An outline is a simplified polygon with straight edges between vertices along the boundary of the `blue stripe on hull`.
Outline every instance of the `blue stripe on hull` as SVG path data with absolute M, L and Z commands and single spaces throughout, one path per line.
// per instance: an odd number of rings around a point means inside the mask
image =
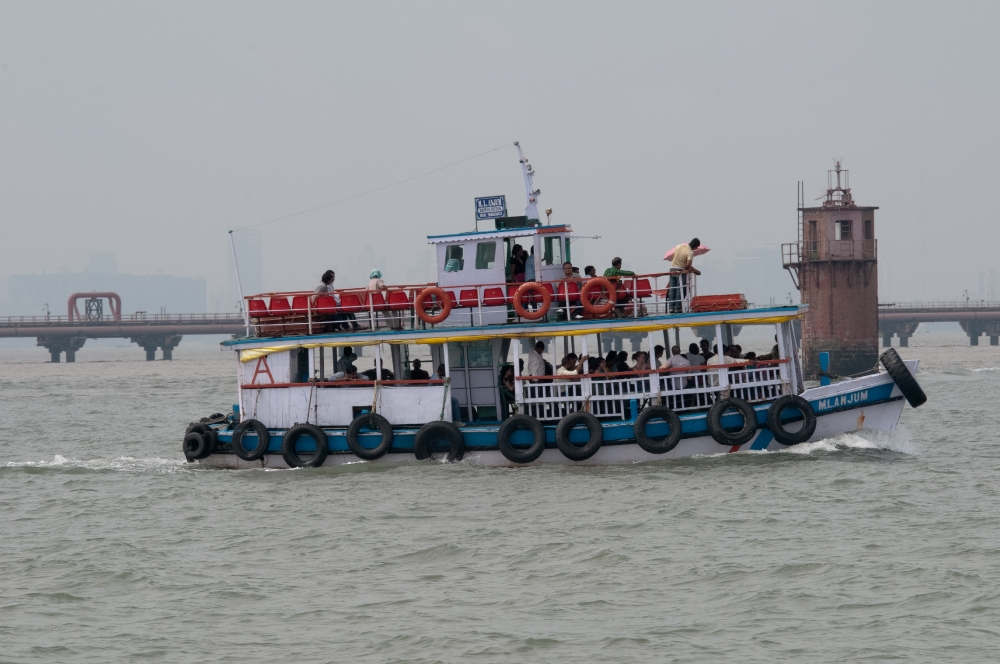
M 866 407 L 893 400 L 891 396 L 894 383 L 888 383 L 836 396 L 809 401 L 818 416 Z M 475 424 L 461 428 L 468 452 L 498 450 L 497 437 L 500 422 Z M 602 422 L 604 434 L 604 445 L 635 444 L 634 419 Z M 683 438 L 701 437 L 707 435 L 707 412 L 680 414 Z M 759 431 L 748 450 L 766 450 L 773 440 L 773 435 L 767 428 L 767 413 L 770 403 L 755 405 Z M 394 428 L 394 441 L 390 453 L 413 453 L 414 439 L 419 427 L 404 427 Z M 330 453 L 351 454 L 346 440 L 346 429 L 323 429 L 327 434 Z M 284 430 L 272 430 L 268 453 L 281 454 Z M 652 422 L 645 429 L 649 435 L 655 437 L 668 435 L 666 422 Z M 360 442 L 366 447 L 375 448 L 381 440 L 381 435 L 373 432 L 360 434 Z M 545 425 L 546 448 L 555 448 L 556 425 Z M 300 452 L 307 453 L 315 450 L 315 442 L 304 436 L 296 447 Z M 735 413 L 723 417 L 723 426 L 739 427 L 742 418 Z M 571 442 L 585 442 L 589 434 L 585 429 L 576 429 L 570 435 Z M 782 421 L 794 421 L 802 417 L 796 409 L 787 409 Z M 520 430 L 512 442 L 530 444 L 529 433 Z M 232 434 L 228 431 L 219 431 L 220 442 L 228 444 L 232 443 Z M 247 435 L 245 445 L 251 448 L 256 436 Z M 517 436 L 524 436 L 520 441 Z

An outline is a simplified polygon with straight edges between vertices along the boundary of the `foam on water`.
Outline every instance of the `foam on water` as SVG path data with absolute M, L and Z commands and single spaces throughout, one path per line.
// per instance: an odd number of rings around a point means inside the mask
M 985 367 L 981 368 L 970 369 L 975 372 L 989 372 L 1000 371 L 1000 367 Z
M 882 449 L 908 454 L 916 454 L 917 452 L 909 432 L 902 426 L 898 426 L 894 432 L 886 432 L 867 430 L 842 434 L 810 443 L 805 443 L 793 446 L 781 451 L 781 453 L 804 454 L 825 453 L 849 450 Z
M 72 459 L 56 454 L 52 461 L 21 461 L 0 463 L 0 467 L 7 468 L 41 468 L 70 469 L 79 468 L 89 470 L 110 470 L 114 471 L 171 473 L 181 470 L 188 465 L 184 460 L 160 458 L 139 458 L 124 456 L 115 458 L 77 459 Z

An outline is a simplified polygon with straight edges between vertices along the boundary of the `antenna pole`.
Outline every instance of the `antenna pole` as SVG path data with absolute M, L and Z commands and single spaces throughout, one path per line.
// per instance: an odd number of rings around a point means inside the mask
M 539 220 L 539 216 L 537 206 L 537 199 L 540 194 L 540 190 L 535 188 L 533 181 L 534 172 L 532 167 L 523 154 L 519 142 L 515 141 L 514 144 L 517 149 L 524 179 L 527 203 L 526 201 L 525 215 L 528 220 Z
M 240 295 L 240 308 L 243 314 L 247 337 L 250 336 L 248 312 L 246 307 L 238 263 L 234 240 L 233 232 L 231 229 L 229 232 L 231 248 L 232 252 L 237 279 L 238 287 Z

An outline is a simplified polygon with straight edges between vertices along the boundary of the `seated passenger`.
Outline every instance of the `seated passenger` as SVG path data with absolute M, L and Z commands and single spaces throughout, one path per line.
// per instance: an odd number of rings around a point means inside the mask
M 368 380 L 373 381 L 375 380 L 376 373 L 376 369 L 374 366 L 373 368 L 365 371 L 360 374 Z M 381 380 L 393 380 L 394 376 L 392 372 L 384 367 L 383 366 L 381 374 Z
M 661 368 L 662 364 L 662 359 L 664 354 L 665 348 L 661 345 L 655 345 L 654 348 L 654 356 L 655 368 L 657 369 Z
M 418 359 L 414 359 L 412 363 L 412 368 L 410 372 L 410 380 L 429 380 L 430 376 L 426 370 L 421 369 L 421 361 Z
M 698 344 L 692 342 L 689 346 L 689 351 L 686 356 L 689 362 L 690 366 L 704 366 L 706 363 L 706 359 L 700 352 Z
M 639 351 L 634 355 L 635 364 L 632 368 L 633 371 L 646 371 L 650 370 L 648 355 L 645 351 Z
M 339 371 L 333 374 L 330 379 L 332 381 L 354 381 L 359 380 L 357 369 L 353 364 L 348 364 L 344 371 Z
M 343 353 L 340 359 L 338 359 L 335 365 L 335 370 L 338 372 L 346 372 L 346 368 L 351 365 L 356 361 L 358 356 L 354 353 L 352 347 L 348 346 L 343 348 Z
M 621 278 L 636 275 L 631 271 L 621 269 L 622 261 L 621 257 L 615 257 L 612 261 L 612 267 L 608 268 L 604 273 L 604 278 L 610 278 L 616 289 L 616 309 L 620 311 L 633 299 L 627 290 Z
M 710 349 L 710 342 L 705 339 L 701 339 L 700 344 L 701 353 L 706 362 L 715 354 Z
M 577 360 L 575 353 L 571 353 L 564 357 L 560 366 L 556 371 L 556 375 L 582 375 L 585 364 L 588 360 L 588 356 L 585 355 Z
M 566 291 L 561 289 L 567 289 L 571 295 L 573 290 L 568 286 L 563 286 L 559 283 L 557 292 L 561 294 L 556 297 L 551 306 L 568 316 L 568 320 L 583 317 L 583 310 L 578 297 L 575 303 L 571 299 L 567 306 Z M 563 280 L 576 284 L 578 291 L 581 286 L 581 281 L 578 273 L 570 261 L 566 261 L 563 265 Z

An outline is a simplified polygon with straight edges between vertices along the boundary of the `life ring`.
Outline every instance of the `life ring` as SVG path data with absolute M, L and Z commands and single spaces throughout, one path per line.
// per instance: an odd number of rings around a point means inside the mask
M 328 455 L 328 440 L 324 431 L 317 426 L 310 424 L 300 424 L 293 427 L 285 433 L 282 448 L 282 456 L 290 468 L 309 468 L 322 466 Z M 307 435 L 315 441 L 317 450 L 311 457 L 303 459 L 296 450 L 296 444 L 303 435 Z
M 449 316 L 452 306 L 450 299 L 443 289 L 436 287 L 430 287 L 424 289 L 417 294 L 414 302 L 414 306 L 418 317 L 427 323 L 432 324 L 436 324 L 444 321 Z M 437 315 L 431 315 L 425 310 L 424 303 L 430 296 L 436 296 L 437 300 L 440 304 L 441 310 Z
M 545 432 L 541 423 L 536 419 L 525 414 L 516 414 L 504 421 L 498 430 L 498 445 L 501 452 L 507 459 L 515 463 L 524 464 L 533 462 L 541 455 L 545 448 Z M 528 448 L 516 447 L 511 443 L 512 434 L 521 429 L 527 429 L 533 434 L 533 442 Z
M 602 315 L 608 313 L 614 307 L 617 297 L 617 293 L 615 288 L 607 278 L 601 277 L 595 277 L 587 281 L 580 290 L 580 300 L 582 308 L 589 313 L 596 315 Z M 607 302 L 600 305 L 595 304 L 591 299 L 591 291 L 598 287 L 604 290 L 607 294 Z
M 817 424 L 816 415 L 810 403 L 799 395 L 785 395 L 780 397 L 769 407 L 767 415 L 767 425 L 776 441 L 785 445 L 793 445 L 805 442 L 811 438 L 815 431 Z M 803 426 L 798 431 L 790 432 L 785 429 L 781 420 L 782 414 L 789 408 L 795 408 L 802 413 Z
M 363 413 L 353 420 L 347 429 L 346 434 L 347 444 L 353 454 L 364 460 L 375 460 L 386 454 L 391 447 L 393 440 L 393 430 L 391 425 L 385 417 L 376 413 Z M 374 448 L 363 447 L 359 441 L 359 432 L 366 426 L 370 429 L 376 429 L 382 434 L 381 442 Z
M 538 282 L 525 282 L 515 290 L 512 304 L 519 317 L 529 320 L 536 320 L 545 316 L 548 311 L 551 304 L 551 293 Z M 522 301 L 523 296 L 530 292 L 538 293 L 542 299 L 541 304 L 533 313 L 524 308 Z
M 603 441 L 603 430 L 599 421 L 593 414 L 583 411 L 578 411 L 563 418 L 558 424 L 556 430 L 556 442 L 559 449 L 568 459 L 575 461 L 583 461 L 593 456 L 599 449 Z M 582 446 L 575 445 L 569 439 L 571 431 L 577 426 L 582 424 L 588 428 L 590 436 L 586 443 Z
M 414 454 L 419 461 L 431 458 L 433 453 L 440 450 L 435 450 L 435 443 L 444 440 L 448 445 L 448 451 L 447 462 L 453 462 L 459 460 L 464 456 L 465 450 L 464 438 L 460 430 L 453 423 L 442 421 L 433 421 L 422 426 L 414 437 Z
M 757 428 L 757 418 L 756 411 L 744 400 L 737 397 L 729 397 L 716 402 L 709 410 L 706 420 L 708 430 L 713 439 L 719 444 L 729 446 L 738 446 L 747 442 L 755 435 Z M 743 426 L 737 431 L 727 431 L 722 424 L 722 418 L 726 411 L 732 409 L 738 410 L 743 419 Z
M 885 367 L 887 372 L 899 388 L 911 407 L 916 408 L 926 402 L 927 398 L 924 392 L 912 374 L 894 349 L 890 348 L 880 356 L 880 361 Z
M 634 436 L 639 446 L 644 450 L 653 454 L 664 454 L 674 449 L 680 441 L 682 426 L 679 416 L 671 409 L 665 406 L 653 406 L 642 411 L 639 415 L 634 425 Z M 665 437 L 657 439 L 650 436 L 646 433 L 646 428 L 651 419 L 661 419 L 665 421 L 668 427 L 669 431 Z
M 248 419 L 241 422 L 235 427 L 232 437 L 232 444 L 233 452 L 241 459 L 248 461 L 254 461 L 262 458 L 267 451 L 269 444 L 269 431 L 260 421 L 253 419 Z M 245 433 L 252 428 L 257 435 L 258 441 L 256 447 L 248 451 L 242 446 L 242 440 Z

